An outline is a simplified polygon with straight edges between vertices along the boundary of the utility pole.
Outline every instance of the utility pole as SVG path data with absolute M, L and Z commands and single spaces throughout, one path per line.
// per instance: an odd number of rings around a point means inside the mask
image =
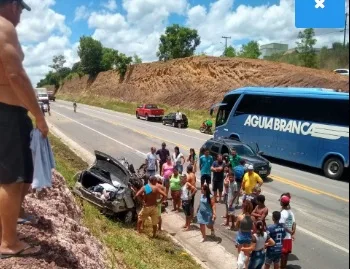
M 222 36 L 223 39 L 225 39 L 225 52 L 227 48 L 227 40 L 232 38 L 227 36 Z
M 348 13 L 346 13 L 345 16 L 345 22 L 344 33 L 344 37 L 343 46 L 345 49 L 346 41 L 346 37 L 347 31 L 346 33 L 347 29 L 347 21 Z

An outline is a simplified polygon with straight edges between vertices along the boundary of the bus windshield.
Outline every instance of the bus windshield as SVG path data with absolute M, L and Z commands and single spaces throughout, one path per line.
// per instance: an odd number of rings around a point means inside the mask
M 226 103 L 226 105 L 221 106 L 218 111 L 216 121 L 216 127 L 220 126 L 226 123 L 233 107 L 240 96 L 239 94 L 232 94 L 227 96 L 226 96 L 223 101 L 223 103 Z

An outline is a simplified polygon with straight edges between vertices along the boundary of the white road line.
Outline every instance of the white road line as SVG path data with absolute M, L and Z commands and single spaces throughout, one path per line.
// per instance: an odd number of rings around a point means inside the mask
M 90 127 L 71 118 L 60 113 L 56 111 L 55 112 L 55 113 L 74 122 L 86 128 L 103 136 L 125 147 L 129 149 L 137 154 L 143 156 L 141 157 L 145 157 L 146 155 L 146 154 L 138 150 L 133 148 L 128 145 L 113 138 L 105 134 Z
M 189 135 L 164 128 L 159 127 L 154 125 L 145 123 L 140 120 L 138 123 L 148 127 L 150 127 L 168 132 L 183 136 L 198 140 L 204 142 L 208 140 L 206 139 L 205 139 Z M 116 112 L 112 111 L 114 113 L 109 113 L 102 111 L 98 109 L 92 109 L 84 105 L 83 108 L 94 112 L 98 112 L 109 116 L 114 117 L 120 118 L 125 120 L 125 117 L 118 115 L 120 112 Z M 62 105 L 60 106 L 68 109 L 65 105 Z M 130 115 L 128 114 L 127 114 L 128 116 Z M 133 128 L 135 128 L 134 126 Z
M 131 150 L 137 154 L 142 156 L 143 157 L 147 156 L 146 155 L 146 154 L 119 141 L 105 134 L 75 120 L 69 117 L 57 112 L 55 112 L 55 113 L 72 121 L 84 127 L 101 135 L 125 147 Z M 297 229 L 306 234 L 322 242 L 340 250 L 348 254 L 349 254 L 349 250 L 343 247 L 339 246 L 339 245 L 324 238 L 300 226 L 297 226 Z
M 349 249 L 347 249 L 338 245 L 338 244 L 332 242 L 310 231 L 299 226 L 297 226 L 297 230 L 299 230 L 304 233 L 319 240 L 320 241 L 331 246 L 340 250 L 348 254 L 349 254 Z

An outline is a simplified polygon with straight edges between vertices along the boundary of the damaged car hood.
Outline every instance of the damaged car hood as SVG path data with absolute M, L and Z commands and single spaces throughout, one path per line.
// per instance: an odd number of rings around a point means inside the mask
M 127 188 L 130 180 L 130 175 L 129 171 L 125 168 L 123 164 L 114 158 L 106 154 L 99 151 L 95 151 L 96 159 L 94 163 L 88 170 L 92 172 L 98 171 L 103 174 L 104 179 L 106 179 L 106 183 L 111 183 L 113 186 Z

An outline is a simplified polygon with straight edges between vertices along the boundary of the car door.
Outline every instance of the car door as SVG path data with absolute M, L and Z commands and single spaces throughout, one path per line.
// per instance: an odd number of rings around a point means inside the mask
M 167 115 L 166 118 L 166 124 L 170 124 L 170 126 L 173 122 L 175 117 L 175 114 L 173 113 L 171 113 Z

